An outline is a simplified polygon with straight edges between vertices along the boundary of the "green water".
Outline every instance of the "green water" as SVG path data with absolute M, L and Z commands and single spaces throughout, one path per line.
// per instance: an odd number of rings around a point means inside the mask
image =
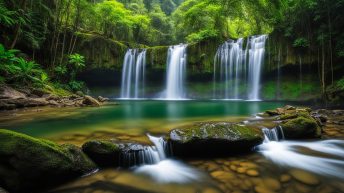
M 99 130 L 104 131 L 111 131 L 129 134 L 143 134 L 147 132 L 156 133 L 164 133 L 176 126 L 195 121 L 222 120 L 230 120 L 243 118 L 265 110 L 283 106 L 283 102 L 260 102 L 238 101 L 160 101 L 149 100 L 145 101 L 119 101 L 120 105 L 111 104 L 97 108 L 90 107 L 86 108 L 51 108 L 31 109 L 9 113 L 2 114 L 0 120 L 0 128 L 10 129 L 37 137 L 47 137 L 59 134 L 65 134 L 79 132 L 93 132 Z

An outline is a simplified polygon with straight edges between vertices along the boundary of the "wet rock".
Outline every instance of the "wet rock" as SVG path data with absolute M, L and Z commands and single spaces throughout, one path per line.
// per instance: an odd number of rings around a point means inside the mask
M 257 170 L 249 169 L 251 170 L 247 170 L 246 173 L 248 176 L 254 177 L 259 176 L 259 172 Z
M 237 153 L 242 153 L 251 151 L 253 147 L 263 142 L 263 138 L 261 132 L 252 128 L 247 127 L 242 125 L 225 122 L 203 122 L 201 123 L 197 123 L 174 129 L 170 131 L 168 140 L 171 145 L 174 156 L 181 157 L 210 157 L 227 155 Z
M 228 182 L 235 178 L 235 175 L 234 174 L 230 172 L 222 171 L 218 170 L 218 171 L 211 172 L 210 176 L 211 175 L 214 178 L 220 181 L 224 182 Z
M 282 183 L 289 182 L 291 178 L 291 176 L 286 174 L 284 174 L 280 176 L 280 180 Z
M 119 164 L 119 160 L 120 150 L 119 145 L 111 141 L 101 140 L 94 140 L 86 142 L 82 145 L 82 149 L 84 153 L 90 157 L 98 166 L 103 167 L 117 166 Z
M 271 190 L 276 191 L 280 189 L 281 187 L 281 185 L 279 181 L 273 178 L 264 178 L 263 181 L 264 185 Z
M 293 178 L 294 178 L 298 181 L 308 185 L 315 185 L 319 184 L 320 180 L 319 182 L 318 178 L 311 174 L 307 172 L 300 170 L 298 170 L 294 169 L 296 170 L 292 170 L 289 172 Z
M 309 116 L 308 117 L 302 116 L 298 116 L 297 118 L 291 119 L 281 124 L 282 130 L 283 128 L 284 135 L 286 139 L 300 139 L 313 138 L 317 138 L 321 137 L 321 128 L 313 118 Z
M 98 96 L 97 98 L 99 102 L 104 102 L 109 101 L 109 98 L 101 97 L 103 96 Z
M 86 95 L 85 95 L 83 100 L 83 104 L 91 106 L 99 107 L 100 105 L 100 104 L 97 100 L 90 96 Z
M 95 164 L 77 147 L 73 145 L 59 145 L 47 140 L 38 139 L 22 134 L 6 130 L 0 130 L 0 184 L 2 185 L 11 192 L 31 192 L 64 182 L 88 173 L 96 169 Z
M 260 193 L 273 193 L 275 192 L 271 190 L 264 186 L 255 186 L 254 190 L 255 188 L 255 192 Z
M 91 158 L 98 166 L 103 167 L 115 167 L 119 166 L 124 167 L 129 167 L 134 166 L 139 163 L 141 158 L 143 159 L 142 155 L 143 156 L 142 152 L 146 150 L 150 146 L 131 142 L 125 143 L 119 142 L 115 140 L 92 140 L 83 144 L 82 147 L 83 152 Z

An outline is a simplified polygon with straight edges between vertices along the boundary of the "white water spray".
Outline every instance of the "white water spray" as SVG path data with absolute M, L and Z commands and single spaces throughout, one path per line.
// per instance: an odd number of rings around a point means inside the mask
M 123 67 L 122 71 L 121 94 L 121 98 L 131 99 L 134 98 L 136 99 L 145 97 L 144 96 L 145 69 L 146 63 L 146 51 L 145 49 L 140 52 L 138 49 L 129 49 L 126 53 L 124 59 Z
M 170 46 L 168 50 L 167 67 L 167 77 L 166 94 L 165 98 L 167 99 L 176 100 L 185 98 L 185 89 L 184 85 L 185 83 L 186 61 L 186 49 L 187 45 L 183 44 L 179 44 L 181 45 Z
M 263 133 L 265 134 L 265 139 L 263 144 L 258 146 L 258 151 L 266 157 L 275 163 L 282 166 L 287 166 L 301 169 L 305 170 L 322 175 L 334 177 L 344 179 L 344 140 L 326 140 L 310 142 L 286 141 L 288 140 L 279 141 L 281 138 L 281 132 L 283 132 L 282 128 L 276 129 L 263 129 Z M 302 150 L 302 153 L 299 151 Z

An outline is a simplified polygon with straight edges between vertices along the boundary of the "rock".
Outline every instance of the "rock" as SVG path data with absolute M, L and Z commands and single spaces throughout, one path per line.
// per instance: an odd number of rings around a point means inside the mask
M 305 184 L 310 185 L 315 185 L 319 184 L 320 181 L 313 175 L 307 172 L 300 170 L 298 170 L 294 169 L 289 172 L 293 178 L 294 178 L 298 181 Z
M 276 110 L 268 110 L 264 112 L 270 116 L 274 116 L 279 115 L 281 114 Z
M 142 152 L 146 150 L 148 146 L 132 142 L 125 143 L 121 143 L 117 141 L 113 140 L 93 140 L 89 141 L 82 145 L 82 149 L 85 153 L 87 155 L 99 166 L 104 167 L 115 167 L 119 166 L 124 167 L 129 167 L 134 166 L 140 162 L 142 157 Z
M 246 173 L 248 176 L 254 177 L 259 176 L 259 172 L 257 170 L 251 169 L 249 170 L 247 170 Z
M 168 141 L 172 148 L 173 155 L 179 157 L 205 157 L 222 156 L 237 153 L 242 153 L 251 151 L 253 147 L 263 142 L 263 138 L 261 132 L 255 129 L 242 125 L 226 122 L 204 122 L 202 123 L 197 123 L 174 129 L 170 131 Z
M 283 128 L 284 135 L 286 139 L 300 139 L 313 138 L 317 138 L 321 137 L 321 129 L 319 125 L 317 123 L 312 117 L 298 116 L 297 118 L 291 119 L 286 122 L 281 124 L 282 130 Z
M 94 171 L 96 167 L 94 163 L 77 147 L 73 145 L 59 145 L 48 140 L 38 139 L 22 134 L 6 130 L 0 130 L 0 185 L 11 192 L 32 192 L 50 187 Z
M 93 141 L 89 141 L 82 145 L 82 149 L 84 153 L 88 155 L 98 166 L 105 167 L 115 166 L 119 164 L 118 162 L 120 153 L 120 150 L 119 145 L 114 143 L 110 141 L 102 140 L 91 140 Z M 116 162 L 117 159 L 117 164 Z
M 97 98 L 99 102 L 104 102 L 109 101 L 109 98 L 105 98 L 101 96 L 97 96 L 99 97 Z
M 30 107 L 45 106 L 49 104 L 49 102 L 44 98 L 18 98 L 16 99 L 3 99 L 2 102 L 3 103 L 7 105 L 14 105 L 16 109 L 17 108 Z
M 34 89 L 31 91 L 31 95 L 35 95 L 39 97 L 43 97 L 44 95 L 49 94 L 49 93 L 41 89 Z
M 271 190 L 276 191 L 280 189 L 281 189 L 281 185 L 279 181 L 273 178 L 269 177 L 268 178 L 264 178 L 263 181 L 264 185 Z
M 26 95 L 23 93 L 16 90 L 11 87 L 5 86 L 1 86 L 0 89 L 0 99 L 21 99 L 26 98 Z
M 286 174 L 282 174 L 280 177 L 280 180 L 282 183 L 289 182 L 291 178 L 291 176 Z
M 91 106 L 99 107 L 100 105 L 100 104 L 97 100 L 90 96 L 86 95 L 84 97 L 83 104 Z
M 77 91 L 76 94 L 77 95 L 83 97 L 86 95 L 81 91 Z

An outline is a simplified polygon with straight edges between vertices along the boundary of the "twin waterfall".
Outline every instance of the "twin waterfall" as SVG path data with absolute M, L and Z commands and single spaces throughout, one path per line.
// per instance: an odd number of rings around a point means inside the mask
M 245 50 L 244 47 L 244 39 L 242 38 L 235 41 L 230 39 L 219 47 L 215 56 L 214 63 L 214 78 L 213 98 L 218 99 L 238 99 L 259 100 L 259 96 L 261 69 L 264 62 L 265 44 L 268 35 L 262 35 L 258 36 L 253 36 L 248 38 Z
M 242 38 L 235 40 L 228 40 L 218 48 L 214 59 L 213 78 L 213 99 L 244 99 L 256 101 L 260 100 L 259 95 L 261 76 L 261 70 L 264 62 L 265 46 L 267 35 L 250 36 L 246 41 Z M 185 88 L 187 53 L 187 45 L 181 44 L 168 47 L 166 78 L 166 86 L 159 98 L 161 99 L 174 100 L 187 99 L 187 93 Z M 121 98 L 126 99 L 135 99 L 146 98 L 144 90 L 145 84 L 146 50 L 134 49 L 129 49 L 125 55 L 122 73 Z
M 142 98 L 144 95 L 145 70 L 146 62 L 146 50 L 144 49 L 140 51 L 139 49 L 129 49 L 126 53 L 124 58 L 124 62 L 122 72 L 121 94 L 121 98 L 128 99 L 135 99 Z

